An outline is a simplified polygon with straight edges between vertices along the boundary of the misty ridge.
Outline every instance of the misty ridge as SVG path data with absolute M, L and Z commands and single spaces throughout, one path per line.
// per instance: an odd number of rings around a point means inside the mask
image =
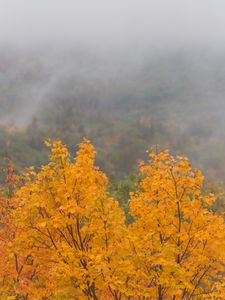
M 20 126 L 27 126 L 35 116 L 39 118 L 41 114 L 50 104 L 68 103 L 77 109 L 88 104 L 95 110 L 103 111 L 107 109 L 116 114 L 124 114 L 126 119 L 130 116 L 140 118 L 145 108 L 149 109 L 146 114 L 155 114 L 161 121 L 174 122 L 177 126 L 186 130 L 192 129 L 192 123 L 197 122 L 199 126 L 208 126 L 210 120 L 211 133 L 216 135 L 222 133 L 220 124 L 224 123 L 225 95 L 225 68 L 224 55 L 212 51 L 180 49 L 157 54 L 153 53 L 146 54 L 142 57 L 109 56 L 90 53 L 84 49 L 49 53 L 46 49 L 39 52 L 19 51 L 0 53 L 0 66 L 2 70 L 0 80 L 1 124 L 11 123 Z
M 43 130 L 43 139 L 48 136 L 55 138 L 64 138 L 71 143 L 71 147 L 80 139 L 72 137 L 77 131 L 91 139 L 101 148 L 103 144 L 119 147 L 121 153 L 127 147 L 134 147 L 133 151 L 136 162 L 143 157 L 144 150 L 150 145 L 158 143 L 173 150 L 190 155 L 193 160 L 203 168 L 209 169 L 212 163 L 212 170 L 219 164 L 225 149 L 224 134 L 225 121 L 224 117 L 225 109 L 225 56 L 222 52 L 204 49 L 174 49 L 169 51 L 156 53 L 145 53 L 144 55 L 104 54 L 83 49 L 71 49 L 63 51 L 48 51 L 43 48 L 35 51 L 13 51 L 9 49 L 0 53 L 0 65 L 1 69 L 0 88 L 1 123 L 3 127 L 16 127 L 18 131 L 25 130 L 35 123 L 39 130 Z M 140 131 L 141 139 L 145 139 L 143 145 L 137 149 L 132 140 L 132 130 L 123 129 L 128 126 Z M 131 135 L 124 147 L 115 136 L 121 134 L 121 130 L 117 125 L 122 123 L 122 141 L 125 135 Z M 125 156 L 123 171 L 130 170 L 129 159 Z M 101 122 L 103 127 L 113 128 L 106 133 L 97 128 Z M 154 125 L 160 133 L 159 137 L 152 137 L 150 132 L 154 131 Z M 49 132 L 49 128 L 59 129 L 55 132 Z M 71 137 L 66 137 L 66 131 L 70 131 Z M 176 136 L 177 141 L 171 138 L 172 134 Z M 96 126 L 95 134 L 90 130 Z M 212 162 L 211 153 L 215 154 Z M 105 120 L 110 123 L 104 125 Z M 220 174 L 221 180 L 224 176 Z

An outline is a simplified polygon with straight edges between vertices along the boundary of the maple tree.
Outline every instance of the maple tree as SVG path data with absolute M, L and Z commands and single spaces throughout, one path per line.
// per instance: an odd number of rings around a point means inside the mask
M 107 177 L 94 166 L 94 159 L 95 153 L 92 145 L 86 139 L 81 145 L 75 161 L 71 161 L 68 151 L 59 141 L 53 142 L 50 163 L 42 168 L 37 174 L 32 170 L 27 176 L 25 185 L 16 193 L 16 201 L 18 205 L 13 217 L 15 222 L 20 228 L 20 233 L 16 240 L 15 247 L 17 251 L 21 251 L 32 259 L 35 270 L 34 282 L 31 290 L 27 290 L 27 294 L 31 295 L 37 299 L 44 297 L 65 297 L 73 299 L 99 299 L 100 294 L 113 299 L 120 299 L 120 293 L 119 288 L 123 282 L 119 279 L 122 273 L 121 264 L 123 256 L 118 254 L 124 252 L 123 241 L 125 230 L 124 213 L 115 200 L 108 198 L 107 189 Z
M 130 212 L 136 221 L 130 227 L 130 233 L 133 251 L 133 259 L 136 269 L 136 275 L 134 279 L 136 293 L 139 297 L 144 296 L 148 299 L 207 299 L 224 299 L 224 286 L 225 234 L 224 219 L 208 209 L 214 200 L 213 194 L 202 196 L 202 187 L 203 177 L 200 171 L 192 168 L 187 158 L 171 156 L 167 150 L 158 154 L 151 152 L 149 162 L 141 165 L 141 171 L 144 177 L 137 192 L 132 195 L 130 205 Z
M 192 168 L 186 157 L 172 157 L 168 151 L 157 153 L 151 152 L 149 162 L 141 164 L 140 171 L 141 175 L 136 188 L 131 194 L 129 204 L 132 223 L 127 225 L 124 212 L 119 206 L 118 202 L 110 197 L 108 190 L 108 178 L 95 165 L 95 150 L 89 141 L 85 138 L 73 160 L 66 147 L 60 141 L 46 142 L 51 148 L 50 162 L 37 172 L 32 168 L 22 175 L 19 183 L 9 171 L 7 189 L 11 193 L 1 194 L 0 261 L 0 289 L 1 299 L 33 300 L 86 299 L 138 300 L 163 299 L 223 299 L 225 286 L 224 273 L 225 251 L 225 228 L 223 216 L 210 210 L 214 199 L 213 194 L 203 195 L 202 188 L 203 177 L 200 171 Z M 13 192 L 11 185 L 13 181 Z

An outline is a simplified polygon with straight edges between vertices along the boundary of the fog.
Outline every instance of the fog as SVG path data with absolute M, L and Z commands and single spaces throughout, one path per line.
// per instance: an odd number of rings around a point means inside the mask
M 100 82 L 106 80 L 125 80 L 131 76 L 141 76 L 143 70 L 154 61 L 158 61 L 160 66 L 154 66 L 159 77 L 163 75 L 157 69 L 161 68 L 165 59 L 164 68 L 172 62 L 174 56 L 179 56 L 186 78 L 192 80 L 189 93 L 193 88 L 200 91 L 199 97 L 205 97 L 204 92 L 206 82 L 213 81 L 213 76 L 218 75 L 214 66 L 220 67 L 219 76 L 223 78 L 223 54 L 225 50 L 225 20 L 224 16 L 225 4 L 223 0 L 212 1 L 208 0 L 186 1 L 174 0 L 164 1 L 140 0 L 91 0 L 0 0 L 0 26 L 1 98 L 20 103 L 16 108 L 16 115 L 8 103 L 8 111 L 1 117 L 1 122 L 12 120 L 24 124 L 33 117 L 40 105 L 51 95 L 52 100 L 57 97 L 59 83 L 66 80 L 76 85 L 85 81 L 96 80 Z M 14 94 L 5 96 L 4 89 L 13 87 L 18 86 Z M 216 87 L 214 86 L 208 90 L 216 94 Z M 34 80 L 26 79 L 29 73 Z M 179 83 L 178 80 L 174 85 L 174 90 Z M 152 73 L 151 67 L 147 72 Z
M 4 126 L 16 126 L 18 131 L 27 129 L 38 118 L 38 131 L 41 125 L 49 135 L 67 137 L 66 143 L 76 136 L 77 142 L 81 135 L 91 136 L 98 145 L 110 145 L 109 139 L 116 141 L 110 149 L 116 147 L 124 149 L 114 137 L 121 134 L 122 145 L 129 131 L 134 141 L 127 142 L 129 150 L 133 142 L 134 159 L 139 159 L 143 149 L 147 145 L 157 143 L 168 144 L 170 148 L 187 154 L 202 166 L 213 170 L 213 175 L 217 166 L 221 169 L 222 156 L 225 150 L 225 117 L 225 1 L 191 0 L 187 1 L 177 0 L 88 0 L 0 0 L 0 124 Z M 22 149 L 29 139 L 25 134 L 24 140 L 18 139 Z M 213 160 L 209 159 L 217 144 L 217 152 Z M 153 127 L 157 128 L 155 137 L 149 134 Z M 124 154 L 126 159 L 120 159 L 128 166 L 128 155 Z M 5 142 L 5 136 L 0 134 L 0 143 Z M 225 172 L 221 171 L 219 176 L 225 180 Z M 38 134 L 35 130 L 31 145 Z M 138 137 L 133 137 L 135 129 Z M 106 126 L 109 133 L 104 132 Z M 200 154 L 207 149 L 205 155 Z M 130 168 L 124 167 L 126 171 Z
M 16 45 L 21 47 L 36 46 L 42 44 L 63 46 L 80 45 L 91 47 L 96 50 L 131 51 L 131 46 L 140 51 L 157 48 L 188 46 L 195 47 L 204 45 L 210 47 L 214 47 L 224 45 L 225 39 L 224 31 L 225 25 L 224 12 L 225 8 L 225 4 L 223 0 L 211 1 L 213 0 L 191 0 L 187 1 L 171 0 L 166 1 L 158 0 L 143 0 L 139 1 L 135 0 L 94 0 L 92 1 L 84 0 L 0 0 L 0 39 L 2 45 L 7 44 Z

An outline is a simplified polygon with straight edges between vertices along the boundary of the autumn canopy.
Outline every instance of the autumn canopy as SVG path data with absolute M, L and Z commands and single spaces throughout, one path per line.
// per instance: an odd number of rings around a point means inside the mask
M 129 211 L 132 221 L 127 224 L 125 214 L 117 201 L 110 196 L 107 177 L 94 164 L 95 152 L 93 147 L 87 139 L 80 146 L 75 158 L 71 158 L 67 148 L 59 141 L 47 143 L 51 148 L 50 162 L 37 172 L 32 168 L 19 178 L 13 175 L 8 179 L 7 194 L 5 185 L 1 190 L 0 209 L 0 299 L 34 300 L 87 299 L 143 300 L 152 299 L 180 300 L 199 299 L 225 299 L 225 228 L 223 216 L 215 213 L 211 210 L 214 199 L 213 195 L 202 193 L 203 176 L 200 171 L 192 168 L 186 157 L 172 157 L 168 151 L 149 153 L 149 160 L 140 166 L 140 181 L 134 192 L 130 194 Z

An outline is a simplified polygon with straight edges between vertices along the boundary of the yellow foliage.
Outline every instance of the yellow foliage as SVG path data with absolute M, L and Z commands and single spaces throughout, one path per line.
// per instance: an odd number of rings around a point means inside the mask
M 225 285 L 223 276 L 225 257 L 225 230 L 223 218 L 209 211 L 207 207 L 215 201 L 212 195 L 202 196 L 202 189 L 203 176 L 199 170 L 192 170 L 188 159 L 183 157 L 174 158 L 167 150 L 158 154 L 151 153 L 149 162 L 141 167 L 141 171 L 144 177 L 137 192 L 131 196 L 130 207 L 130 212 L 136 221 L 128 228 L 133 251 L 133 261 L 135 261 L 136 275 L 133 279 L 133 284 L 137 294 L 140 298 L 144 289 L 147 299 L 191 299 L 206 299 L 207 295 L 212 299 L 216 299 L 218 291 Z
M 59 141 L 45 142 L 51 149 L 50 162 L 37 173 L 31 168 L 23 177 L 23 184 L 16 192 L 13 198 L 14 207 L 6 214 L 8 227 L 0 230 L 0 238 L 6 237 L 11 231 L 11 238 L 0 243 L 0 248 L 5 251 L 4 258 L 0 261 L 1 299 L 41 299 L 95 299 L 135 300 L 168 299 L 174 300 L 181 299 L 224 299 L 225 228 L 223 218 L 209 210 L 214 200 L 213 195 L 202 195 L 203 176 L 200 171 L 192 168 L 187 158 L 171 156 L 168 150 L 160 153 L 150 152 L 148 163 L 141 163 L 140 170 L 143 178 L 136 191 L 130 195 L 130 213 L 135 221 L 131 224 L 126 226 L 124 213 L 117 201 L 109 197 L 107 190 L 108 178 L 94 165 L 95 151 L 89 140 L 84 139 L 74 159 L 70 155 L 66 147 Z

